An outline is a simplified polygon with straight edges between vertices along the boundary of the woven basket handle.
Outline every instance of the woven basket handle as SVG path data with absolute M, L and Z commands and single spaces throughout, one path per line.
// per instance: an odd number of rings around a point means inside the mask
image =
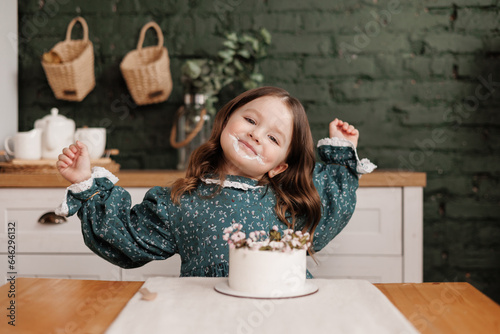
M 172 147 L 177 149 L 185 146 L 191 142 L 201 130 L 205 121 L 206 110 L 204 107 L 201 111 L 200 115 L 200 119 L 191 133 L 187 136 L 185 140 L 178 142 L 176 141 L 177 131 L 177 123 L 178 119 L 184 111 L 184 106 L 181 106 L 178 110 L 175 117 L 171 132 L 170 139 L 170 143 Z
M 81 26 L 82 24 L 83 32 L 83 39 L 84 41 L 88 41 L 88 26 L 85 20 L 81 17 L 76 17 L 69 23 L 66 34 L 66 41 L 72 40 L 71 39 L 71 33 L 73 28 L 76 23 L 76 22 L 80 22 Z
M 164 39 L 162 31 L 159 25 L 155 22 L 152 21 L 143 26 L 143 27 L 140 33 L 140 37 L 137 45 L 137 49 L 141 51 L 144 42 L 146 31 L 150 28 L 154 28 L 156 31 L 158 38 L 158 47 L 162 47 L 164 42 Z

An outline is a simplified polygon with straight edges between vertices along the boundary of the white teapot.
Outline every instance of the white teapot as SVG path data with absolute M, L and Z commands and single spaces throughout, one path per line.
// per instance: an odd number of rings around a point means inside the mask
M 75 122 L 72 120 L 58 114 L 58 108 L 51 108 L 51 114 L 46 116 L 41 119 L 35 121 L 35 129 L 43 129 L 42 140 L 42 159 L 50 159 L 52 160 L 57 159 L 62 152 L 63 148 L 67 147 L 74 142 L 75 128 Z

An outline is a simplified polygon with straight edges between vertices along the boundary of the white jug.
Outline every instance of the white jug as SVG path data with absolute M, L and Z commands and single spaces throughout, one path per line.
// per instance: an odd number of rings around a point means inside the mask
M 87 145 L 89 153 L 90 159 L 98 159 L 102 157 L 104 153 L 105 149 L 106 141 L 106 128 L 94 128 L 85 127 L 77 129 L 75 135 L 75 139 L 82 142 Z
M 63 148 L 67 147 L 74 142 L 75 126 L 75 122 L 72 120 L 58 114 L 58 108 L 51 108 L 51 114 L 39 120 L 35 121 L 35 128 L 43 130 L 42 139 L 42 158 L 47 159 L 56 160 L 62 152 Z
M 25 132 L 19 132 L 12 136 L 6 138 L 4 143 L 5 149 L 9 155 L 13 156 L 17 159 L 28 160 L 37 160 L 41 159 L 42 153 L 41 147 L 42 147 L 42 129 L 35 129 Z M 11 142 L 13 143 L 13 148 L 9 147 Z

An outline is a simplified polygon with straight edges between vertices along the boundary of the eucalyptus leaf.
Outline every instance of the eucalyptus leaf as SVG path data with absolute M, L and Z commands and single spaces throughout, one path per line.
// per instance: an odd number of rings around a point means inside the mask
M 258 83 L 254 81 L 250 80 L 248 80 L 243 82 L 243 87 L 247 90 L 253 89 L 258 87 Z
M 223 73 L 229 76 L 233 76 L 235 72 L 234 68 L 230 67 L 225 67 L 223 71 L 225 72 Z
M 247 50 L 241 50 L 237 52 L 237 54 L 243 57 L 248 59 L 249 58 L 251 57 L 250 52 Z
M 184 64 L 187 65 L 182 69 L 184 69 L 183 73 L 184 73 L 191 78 L 198 78 L 201 73 L 201 67 L 196 62 L 192 61 L 188 61 Z
M 230 59 L 234 56 L 235 52 L 234 50 L 222 50 L 218 52 L 218 55 L 222 58 L 226 59 Z
M 227 40 L 234 42 L 237 42 L 238 41 L 238 37 L 236 33 L 234 32 L 230 33 L 226 35 Z
M 229 77 L 225 79 L 222 84 L 222 87 L 224 87 L 230 84 L 234 81 L 235 81 L 234 78 L 231 78 Z
M 264 76 L 260 73 L 252 73 L 250 76 L 251 80 L 258 82 L 263 82 Z
M 246 35 L 242 35 L 239 40 L 242 44 L 249 42 L 250 43 L 254 43 L 252 42 L 257 40 L 253 37 L 245 34 Z
M 221 59 L 222 64 L 225 66 L 226 66 L 232 62 L 233 60 L 232 56 L 231 58 L 229 58 Z
M 241 71 L 243 70 L 243 66 L 239 60 L 237 59 L 236 58 L 233 62 L 233 63 L 236 68 L 236 69 Z
M 258 40 L 256 38 L 253 42 L 252 40 L 252 47 L 255 52 L 259 52 L 260 48 L 260 44 Z
M 236 42 L 229 40 L 227 40 L 223 42 L 223 45 L 227 47 L 232 49 L 236 49 L 237 47 Z
M 214 93 L 220 91 L 222 88 L 222 83 L 218 80 L 214 82 Z
M 261 36 L 263 37 L 264 41 L 265 44 L 270 45 L 271 43 L 271 35 L 267 29 L 263 28 L 260 31 Z

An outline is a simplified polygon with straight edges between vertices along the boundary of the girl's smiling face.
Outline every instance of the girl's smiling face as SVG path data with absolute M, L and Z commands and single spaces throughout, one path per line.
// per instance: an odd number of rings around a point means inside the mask
M 220 141 L 224 156 L 224 170 L 226 174 L 243 176 L 259 180 L 267 173 L 271 178 L 286 170 L 288 166 L 286 160 L 292 137 L 293 117 L 291 112 L 288 108 L 277 96 L 263 96 L 244 105 L 233 112 L 221 134 Z

